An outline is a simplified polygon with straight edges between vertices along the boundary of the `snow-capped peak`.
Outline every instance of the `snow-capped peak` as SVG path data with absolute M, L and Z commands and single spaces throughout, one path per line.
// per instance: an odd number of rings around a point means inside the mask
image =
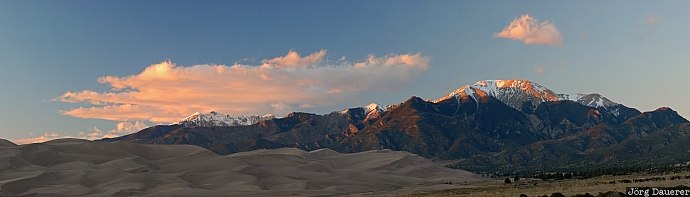
M 370 113 L 373 112 L 379 112 L 383 111 L 379 104 L 373 102 L 363 107 L 347 108 L 340 111 L 341 114 L 346 114 L 351 112 L 351 110 L 355 109 L 359 109 L 363 110 L 365 115 Z
M 591 107 L 607 107 L 617 104 L 598 94 L 577 94 L 573 95 L 563 94 L 557 94 L 543 86 L 528 80 L 483 80 L 470 85 L 465 85 L 455 90 L 448 95 L 434 101 L 438 103 L 442 101 L 457 97 L 463 98 L 470 97 L 479 103 L 485 100 L 490 96 L 495 98 L 516 109 L 521 110 L 523 105 L 527 102 L 536 105 L 542 102 L 551 102 L 569 100 Z
M 371 103 L 363 107 L 348 108 L 340 111 L 339 113 L 346 115 L 354 119 L 360 120 L 364 120 L 365 121 L 373 118 L 380 117 L 384 111 L 380 106 L 379 104 L 375 103 Z
M 214 127 L 215 126 L 237 126 L 250 125 L 255 124 L 261 121 L 266 120 L 274 119 L 276 117 L 271 114 L 262 115 L 246 116 L 232 116 L 223 114 L 213 111 L 207 113 L 203 113 L 197 112 L 173 124 L 180 124 L 186 126 Z
M 382 110 L 379 105 L 380 104 L 374 103 L 370 103 L 370 104 L 366 106 L 368 112 L 367 113 L 375 110 L 380 111 Z

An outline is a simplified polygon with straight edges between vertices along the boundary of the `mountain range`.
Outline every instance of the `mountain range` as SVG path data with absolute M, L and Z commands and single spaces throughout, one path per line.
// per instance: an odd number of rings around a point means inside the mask
M 275 118 L 275 116 L 271 114 L 250 116 L 232 116 L 223 114 L 213 111 L 209 113 L 203 113 L 197 112 L 173 124 L 177 124 L 190 127 L 193 126 L 209 127 L 218 126 L 243 126 L 255 124 L 261 121 L 268 120 Z
M 690 123 L 670 108 L 663 107 L 653 111 L 645 112 L 614 102 L 599 94 L 558 94 L 539 84 L 526 80 L 486 80 L 462 86 L 443 97 L 433 100 L 425 100 L 414 96 L 399 104 L 389 106 L 384 109 L 375 104 L 364 107 L 356 107 L 321 115 L 299 112 L 293 112 L 284 117 L 256 116 L 238 124 L 228 124 L 216 121 L 182 121 L 178 124 L 154 126 L 126 136 L 102 139 L 109 142 L 121 141 L 154 144 L 188 144 L 200 146 L 222 154 L 268 148 L 296 147 L 305 150 L 329 148 L 339 152 L 357 152 L 381 149 L 408 151 L 430 159 L 457 161 L 449 166 L 475 171 L 506 172 L 587 169 L 615 165 L 619 166 L 666 165 L 690 161 L 690 145 L 684 142 L 689 141 Z M 186 118 L 192 120 L 200 118 Z

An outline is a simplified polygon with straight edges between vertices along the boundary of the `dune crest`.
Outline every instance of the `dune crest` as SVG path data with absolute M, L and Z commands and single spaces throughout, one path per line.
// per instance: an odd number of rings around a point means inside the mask
M 17 146 L 16 144 L 8 140 L 4 139 L 0 139 L 0 147 L 10 147 Z

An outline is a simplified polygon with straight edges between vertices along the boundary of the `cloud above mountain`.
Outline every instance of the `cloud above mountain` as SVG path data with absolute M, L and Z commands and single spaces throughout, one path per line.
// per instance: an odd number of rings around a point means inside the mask
M 542 21 L 525 14 L 513 20 L 508 26 L 504 27 L 502 31 L 494 33 L 494 37 L 503 38 L 521 41 L 525 44 L 530 45 L 539 45 L 562 46 L 563 42 L 563 39 L 560 32 L 554 24 L 546 20 Z
M 34 135 L 33 133 L 29 133 L 30 137 L 12 140 L 14 143 L 21 144 L 39 143 L 61 138 L 78 138 L 90 140 L 93 140 L 105 138 L 111 138 L 129 134 L 132 133 L 137 132 L 145 128 L 149 127 L 145 122 L 139 121 L 121 121 L 123 122 L 118 122 L 112 130 L 106 130 L 104 131 L 96 127 L 86 132 L 79 132 L 79 134 L 75 136 L 61 134 L 53 131 L 49 132 L 45 132 L 40 135 Z
M 73 117 L 112 120 L 117 121 L 146 120 L 159 123 L 173 122 L 194 112 L 216 111 L 236 115 L 247 115 L 271 113 L 281 114 L 294 110 L 306 109 L 317 106 L 329 106 L 357 96 L 361 93 L 376 91 L 393 91 L 410 82 L 429 67 L 429 58 L 418 54 L 393 54 L 380 57 L 373 55 L 359 61 L 327 61 L 325 49 L 302 57 L 297 51 L 290 51 L 284 56 L 262 60 L 259 65 L 236 64 L 232 65 L 203 65 L 179 66 L 170 61 L 166 61 L 146 67 L 142 72 L 128 76 L 104 76 L 99 78 L 98 82 L 108 85 L 112 90 L 104 92 L 85 90 L 64 93 L 56 99 L 63 102 L 84 104 L 84 106 L 63 111 L 62 113 Z
M 55 132 L 45 132 L 42 134 L 34 137 L 33 134 L 29 134 L 33 136 L 32 137 L 25 138 L 12 140 L 14 143 L 19 144 L 23 144 L 38 143 L 47 141 L 64 137 Z

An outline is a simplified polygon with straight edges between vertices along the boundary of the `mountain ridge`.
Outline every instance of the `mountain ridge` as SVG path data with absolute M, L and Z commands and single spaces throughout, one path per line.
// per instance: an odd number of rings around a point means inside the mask
M 103 139 L 103 141 L 130 141 L 140 143 L 167 144 L 191 144 L 201 146 L 220 154 L 227 154 L 264 148 L 295 147 L 306 150 L 328 148 L 341 152 L 356 152 L 380 149 L 403 150 L 431 159 L 460 159 L 464 161 L 453 166 L 479 171 L 498 169 L 507 171 L 514 170 L 529 170 L 528 166 L 533 165 L 531 158 L 542 158 L 546 163 L 572 162 L 600 157 L 591 154 L 601 154 L 618 144 L 645 137 L 689 122 L 668 107 L 645 113 L 621 104 L 605 105 L 608 99 L 597 94 L 590 99 L 582 99 L 585 95 L 563 97 L 534 82 L 522 82 L 499 86 L 513 88 L 506 91 L 497 89 L 475 94 L 471 95 L 454 94 L 435 101 L 427 101 L 414 96 L 404 102 L 381 109 L 377 106 L 351 108 L 322 115 L 299 112 L 294 112 L 285 117 L 267 120 L 254 124 L 229 127 L 186 127 L 179 125 L 158 126 L 145 129 L 140 132 L 117 138 Z M 495 93 L 519 95 L 516 99 L 494 97 Z M 566 165 L 540 165 L 542 170 Z M 587 161 L 576 165 L 587 165 L 598 161 Z M 516 104 L 522 102 L 522 106 L 510 105 L 506 101 Z

